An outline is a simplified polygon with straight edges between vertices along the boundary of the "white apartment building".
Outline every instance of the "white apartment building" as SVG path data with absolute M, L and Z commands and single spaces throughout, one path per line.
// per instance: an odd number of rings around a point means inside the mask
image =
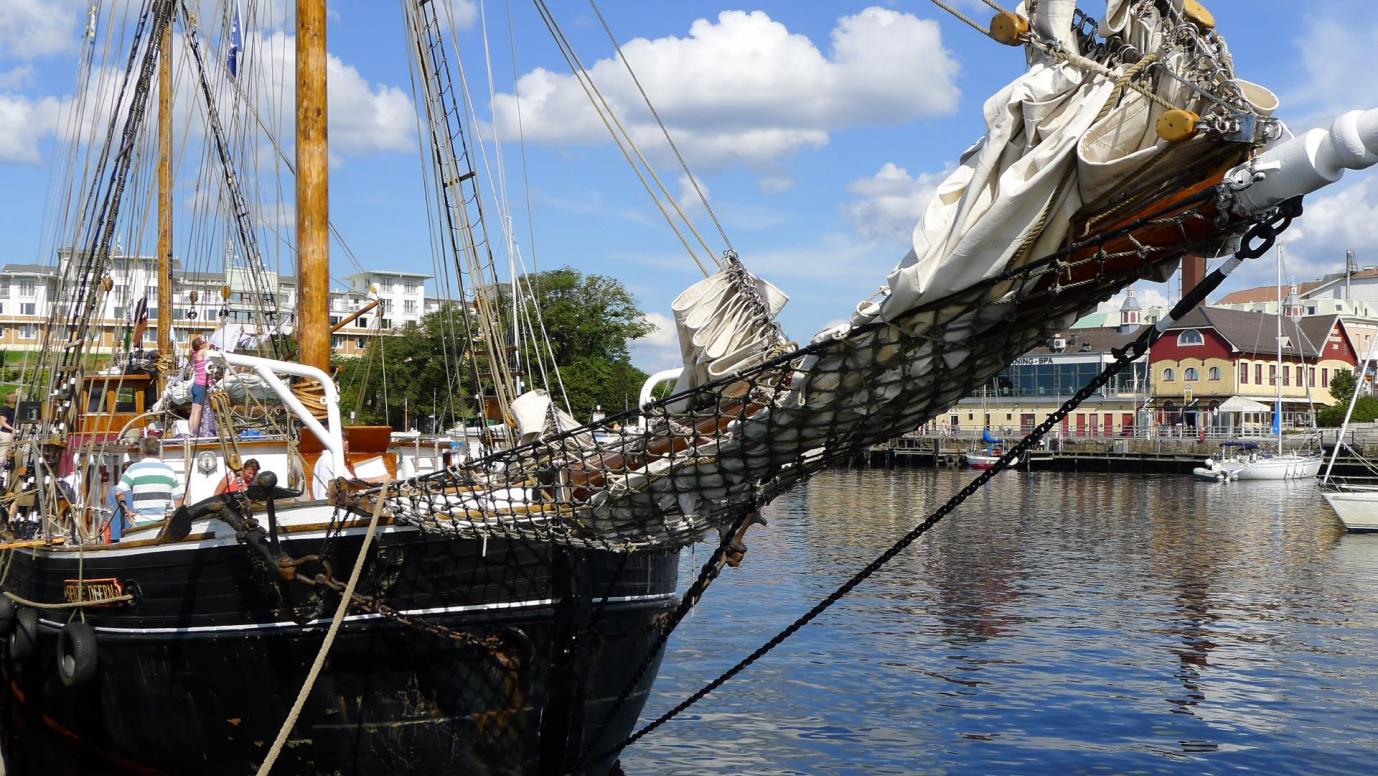
M 425 282 L 432 277 L 424 274 L 394 271 L 369 270 L 346 277 L 350 284 L 349 291 L 358 296 L 366 296 L 371 293 L 375 294 L 380 302 L 378 311 L 382 319 L 381 325 L 386 329 L 401 328 L 409 323 L 419 323 L 426 311 Z
M 193 335 L 213 331 L 223 319 L 241 323 L 263 320 L 258 312 L 273 302 L 283 323 L 294 323 L 296 304 L 296 279 L 273 272 L 259 273 L 257 289 L 248 270 L 234 266 L 222 272 L 183 272 L 179 260 L 173 259 L 173 341 L 182 348 Z M 424 314 L 440 308 L 442 301 L 425 297 L 426 274 L 371 270 L 348 277 L 352 288 L 330 291 L 330 318 L 332 326 L 369 302 L 369 287 L 376 284 L 381 305 L 336 332 L 331 339 L 338 356 L 362 356 L 372 337 L 399 330 L 409 323 L 418 323 Z M 59 266 L 8 263 L 0 267 L 0 351 L 21 352 L 40 350 L 43 330 L 57 300 L 61 270 L 73 257 L 71 250 L 59 251 Z M 111 289 L 92 323 L 101 329 L 93 351 L 109 352 L 122 343 L 140 299 L 146 300 L 149 318 L 143 346 L 151 348 L 156 341 L 158 276 L 155 256 L 114 256 L 109 274 Z

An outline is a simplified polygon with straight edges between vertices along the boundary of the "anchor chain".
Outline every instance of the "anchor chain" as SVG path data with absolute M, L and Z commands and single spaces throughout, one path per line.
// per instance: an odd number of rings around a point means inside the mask
M 1112 352 L 1113 361 L 996 461 L 994 465 L 977 476 L 917 526 L 819 602 L 746 657 L 672 708 L 613 747 L 587 759 L 585 763 L 615 757 L 632 744 L 653 732 L 726 683 L 781 644 L 887 564 L 946 517 L 1003 471 L 1016 463 L 1050 431 L 1087 399 L 1093 396 L 1127 366 L 1143 355 L 1174 321 L 1179 320 L 1206 299 L 1243 260 L 1260 257 L 1270 249 L 1279 234 L 1302 213 L 1301 198 L 1297 197 L 1282 203 L 1250 226 L 1233 258 L 1201 281 L 1182 298 L 1158 325 L 1145 328 L 1134 341 Z
M 351 596 L 347 605 L 369 614 L 375 614 L 405 627 L 464 645 L 489 651 L 504 668 L 513 669 L 519 667 L 519 660 L 505 651 L 509 645 L 503 637 L 496 634 L 480 637 L 467 632 L 450 628 L 405 614 L 383 601 L 381 597 L 354 592 Z M 292 574 L 292 579 L 311 587 L 319 587 L 330 590 L 343 597 L 346 591 L 346 584 L 333 577 L 328 561 L 316 555 L 304 555 L 283 564 L 284 570 L 293 570 L 309 563 L 318 563 L 322 570 L 312 575 Z

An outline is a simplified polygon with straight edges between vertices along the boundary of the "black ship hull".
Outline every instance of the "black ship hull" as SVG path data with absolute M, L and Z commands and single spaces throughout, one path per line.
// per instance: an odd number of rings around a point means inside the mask
M 358 588 L 397 611 L 351 611 L 274 769 L 278 773 L 344 774 L 527 773 L 570 769 L 573 764 L 616 743 L 632 730 L 658 666 L 645 675 L 598 742 L 589 739 L 654 641 L 657 618 L 676 604 L 677 553 L 631 554 L 572 550 L 513 540 L 448 540 L 393 528 L 380 532 Z M 252 773 L 264 759 L 322 645 L 338 596 L 317 586 L 282 581 L 233 537 L 134 550 L 71 551 L 15 550 L 2 589 L 34 602 L 63 601 L 79 578 L 91 589 L 133 594 L 132 602 L 82 610 L 97 636 L 98 666 L 93 679 L 74 687 L 65 686 L 57 669 L 59 631 L 71 610 L 41 610 L 38 647 L 25 659 L 6 653 L 3 663 L 3 747 L 12 773 Z M 344 580 L 362 544 L 358 530 L 330 540 L 318 535 L 283 540 L 283 549 L 296 558 L 326 551 Z M 605 773 L 611 762 L 585 764 L 584 772 Z

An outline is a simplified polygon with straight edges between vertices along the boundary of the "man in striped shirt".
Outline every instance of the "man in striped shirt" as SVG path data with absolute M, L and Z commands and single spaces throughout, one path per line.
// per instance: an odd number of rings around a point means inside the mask
M 183 488 L 174 470 L 159 458 L 160 444 L 157 438 L 143 438 L 141 445 L 142 459 L 127 467 L 115 489 L 116 497 L 134 528 L 164 519 L 169 507 L 180 507 L 183 495 Z

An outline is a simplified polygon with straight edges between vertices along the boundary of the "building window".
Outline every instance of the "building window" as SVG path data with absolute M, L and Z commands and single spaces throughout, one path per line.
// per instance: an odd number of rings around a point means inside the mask
M 1269 385 L 1277 385 L 1277 364 L 1269 364 Z
M 1305 385 L 1304 376 L 1304 367 L 1300 365 L 1295 367 L 1295 378 L 1297 387 L 1302 387 Z
M 355 341 L 356 348 L 362 350 L 366 348 L 366 342 L 365 338 L 361 337 L 357 337 Z
M 385 329 L 391 329 L 391 322 L 387 319 L 380 319 L 379 324 L 380 328 Z
M 344 344 L 344 337 L 338 336 L 332 336 L 332 348 L 342 348 Z
M 21 314 L 31 316 L 36 314 L 36 304 L 31 302 L 21 303 Z
M 1263 385 L 1262 374 L 1262 364 L 1257 362 L 1254 366 L 1254 382 L 1259 385 Z
M 340 320 L 340 316 L 331 315 L 333 316 L 329 316 L 329 321 L 331 326 L 335 326 L 339 324 Z
M 1249 384 L 1249 365 L 1246 363 L 1241 363 L 1239 368 L 1240 382 L 1242 384 Z
M 1184 381 L 1198 381 L 1198 369 L 1191 367 L 1184 369 Z
M 1321 368 L 1321 387 L 1328 387 L 1329 383 L 1329 372 L 1328 368 Z
M 1282 367 L 1282 384 L 1285 386 L 1291 386 L 1290 375 L 1290 371 L 1284 364 Z
M 403 311 L 407 314 L 415 314 L 416 310 L 416 304 L 415 300 L 409 300 L 403 300 Z
M 113 318 L 117 320 L 122 320 L 124 317 L 124 306 L 115 306 L 113 309 Z
M 1316 367 L 1308 367 L 1307 374 L 1308 379 L 1307 381 L 1308 387 L 1316 387 Z
M 37 336 L 37 327 L 33 324 L 23 324 L 20 328 L 20 339 L 35 339 Z
M 20 297 L 35 297 L 35 285 L 33 280 L 21 280 L 19 284 Z
M 1197 330 L 1193 329 L 1189 329 L 1179 333 L 1178 342 L 1178 346 L 1198 346 L 1204 344 L 1204 336 Z
M 1169 367 L 1164 369 L 1163 374 L 1163 382 L 1173 382 L 1175 378 L 1173 369 Z
M 1211 367 L 1208 372 L 1208 380 L 1216 381 L 1220 379 L 1220 369 L 1217 367 Z

